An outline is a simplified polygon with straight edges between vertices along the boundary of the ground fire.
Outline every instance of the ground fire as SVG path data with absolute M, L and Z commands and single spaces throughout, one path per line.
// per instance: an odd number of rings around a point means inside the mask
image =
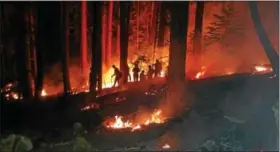
M 122 129 L 128 129 L 132 132 L 134 131 L 141 130 L 146 127 L 152 124 L 161 124 L 165 122 L 166 120 L 166 118 L 162 115 L 162 111 L 160 110 L 154 110 L 154 112 L 145 114 L 145 116 L 143 116 L 139 119 L 126 119 L 122 116 L 117 116 L 119 115 L 114 116 L 114 118 L 109 118 L 105 120 L 103 124 L 106 128 L 115 130 Z M 143 114 L 142 112 L 141 114 Z

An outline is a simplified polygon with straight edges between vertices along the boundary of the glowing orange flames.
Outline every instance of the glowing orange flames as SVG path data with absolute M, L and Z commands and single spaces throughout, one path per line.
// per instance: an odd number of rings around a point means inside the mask
M 144 119 L 143 120 L 138 122 L 134 122 L 130 120 L 123 120 L 123 117 L 121 116 L 116 116 L 115 115 L 114 120 L 108 120 L 108 122 L 104 124 L 107 127 L 105 128 L 116 129 L 130 129 L 131 131 L 132 132 L 138 130 L 140 130 L 144 127 L 142 126 L 147 126 L 151 124 L 160 124 L 165 122 L 165 118 L 162 115 L 162 111 L 160 110 L 155 110 L 148 118 Z
M 41 93 L 42 98 L 43 97 L 48 95 L 44 89 L 43 89 Z
M 271 66 L 265 65 L 258 65 L 254 66 L 254 73 L 267 73 L 272 72 L 272 70 Z
M 206 71 L 206 67 L 204 65 L 201 69 L 201 71 L 196 74 L 195 77 L 196 79 L 200 79 L 203 75 L 204 77 L 204 75 Z
M 164 149 L 170 149 L 172 147 L 168 144 L 166 144 L 161 147 Z

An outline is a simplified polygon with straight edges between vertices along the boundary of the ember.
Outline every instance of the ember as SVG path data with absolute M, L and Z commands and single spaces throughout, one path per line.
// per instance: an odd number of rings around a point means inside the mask
M 106 128 L 115 129 L 130 129 L 131 131 L 132 132 L 136 130 L 141 130 L 143 126 L 147 126 L 151 124 L 160 124 L 165 122 L 165 118 L 162 115 L 162 111 L 160 110 L 155 110 L 148 118 L 144 119 L 141 121 L 136 121 L 136 122 L 129 120 L 123 120 L 123 117 L 121 116 L 116 116 L 115 115 L 114 120 L 110 121 L 111 120 L 107 121 L 109 123 L 105 123 Z

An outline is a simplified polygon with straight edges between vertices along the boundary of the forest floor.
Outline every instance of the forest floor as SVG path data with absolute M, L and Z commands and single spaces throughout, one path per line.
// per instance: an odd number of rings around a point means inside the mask
M 162 150 L 163 144 L 168 144 L 172 147 L 168 150 L 195 150 L 199 148 L 201 144 L 212 137 L 217 136 L 228 129 L 238 125 L 241 132 L 252 135 L 255 135 L 253 140 L 247 141 L 247 149 L 256 150 L 262 149 L 275 150 L 275 145 L 271 144 L 276 139 L 272 139 L 271 134 L 278 135 L 272 105 L 279 101 L 279 83 L 278 78 L 270 78 L 270 75 L 247 75 L 243 74 L 202 79 L 203 80 L 188 81 L 186 91 L 190 97 L 187 101 L 193 100 L 193 106 L 180 119 L 181 121 L 168 122 L 162 126 L 156 126 L 144 131 L 134 133 L 126 132 L 119 134 L 104 135 L 96 134 L 95 131 L 102 121 L 105 116 L 112 116 L 118 114 L 125 115 L 137 111 L 140 105 L 146 106 L 152 108 L 156 107 L 163 94 L 152 96 L 145 95 L 151 84 L 155 84 L 158 87 L 164 84 L 164 80 L 154 80 L 154 82 L 134 84 L 130 84 L 127 88 L 122 88 L 124 92 L 115 93 L 101 97 L 98 102 L 101 103 L 101 109 L 97 111 L 87 112 L 80 112 L 79 102 L 88 99 L 83 95 L 79 95 L 71 98 L 71 104 L 69 104 L 70 99 L 61 98 L 58 100 L 68 100 L 57 103 L 53 101 L 44 105 L 31 103 L 27 106 L 22 104 L 14 103 L 5 104 L 1 106 L 1 116 L 2 130 L 9 130 L 15 133 L 24 135 L 37 140 L 39 135 L 44 142 L 54 143 L 72 139 L 72 127 L 75 122 L 86 122 L 91 118 L 94 124 L 92 125 L 86 138 L 95 149 L 102 150 L 123 150 L 129 147 L 140 147 L 146 150 Z M 126 100 L 116 103 L 116 97 L 126 98 Z M 234 117 L 238 123 L 229 121 L 227 117 Z

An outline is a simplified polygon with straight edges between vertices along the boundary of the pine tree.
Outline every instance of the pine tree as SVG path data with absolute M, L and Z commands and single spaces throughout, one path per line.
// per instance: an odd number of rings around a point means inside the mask
M 209 26 L 208 25 L 206 29 L 207 31 L 204 36 L 204 47 L 206 47 L 212 44 L 216 43 L 220 43 L 222 47 L 221 50 L 222 50 L 226 49 L 224 47 L 229 45 L 232 44 L 233 40 L 237 43 L 241 43 L 243 39 L 241 39 L 244 34 L 244 22 L 241 21 L 241 15 L 238 10 L 236 10 L 231 2 L 230 2 L 222 6 L 221 14 L 213 14 L 215 21 L 211 22 Z M 236 45 L 231 45 L 234 46 L 240 46 L 240 44 Z M 235 49 L 234 47 L 231 48 Z M 239 40 L 241 41 L 236 41 Z

